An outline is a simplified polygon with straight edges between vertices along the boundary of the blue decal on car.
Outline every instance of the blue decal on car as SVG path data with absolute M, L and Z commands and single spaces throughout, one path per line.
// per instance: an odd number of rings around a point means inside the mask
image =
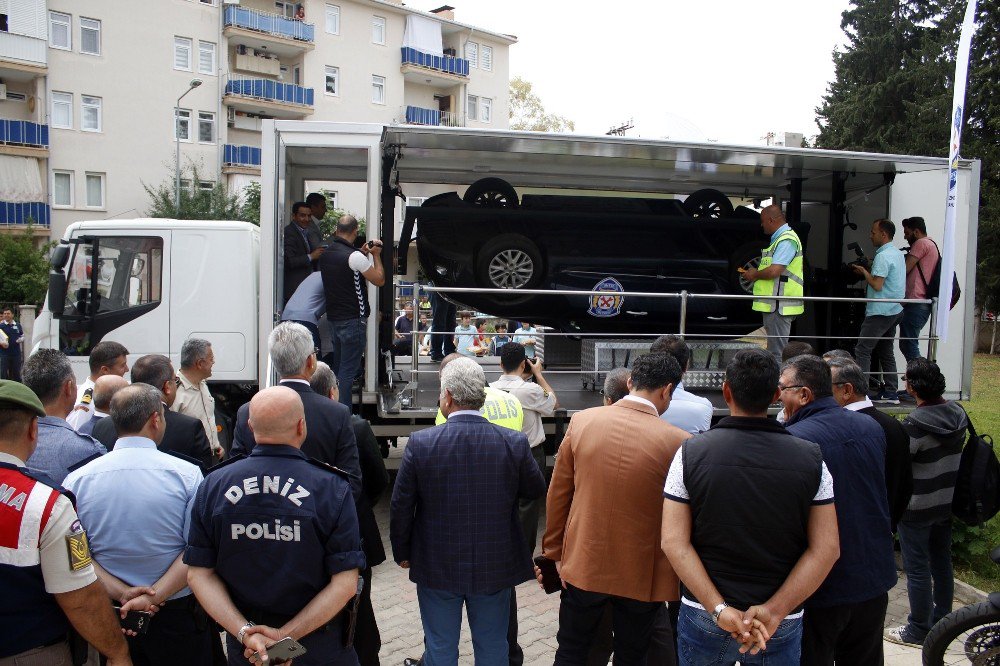
M 615 278 L 606 277 L 594 286 L 593 291 L 609 292 L 605 294 L 594 294 L 590 296 L 590 307 L 587 314 L 596 317 L 605 318 L 619 316 L 625 297 L 619 294 L 625 290 Z

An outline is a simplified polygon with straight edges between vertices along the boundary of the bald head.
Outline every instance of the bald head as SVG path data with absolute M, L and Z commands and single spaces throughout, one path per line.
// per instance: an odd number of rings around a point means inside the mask
M 305 439 L 306 433 L 303 403 L 296 392 L 284 386 L 275 386 L 259 392 L 251 399 L 249 407 L 249 425 L 257 444 L 286 444 L 299 448 Z
M 771 234 L 786 222 L 785 217 L 779 205 L 772 204 L 764 208 L 761 213 L 761 223 L 763 228 L 766 233 Z
M 441 362 L 439 368 L 439 374 L 444 371 L 445 367 L 452 361 L 459 358 L 465 358 L 461 353 L 454 352 L 444 357 Z
M 98 378 L 94 383 L 93 399 L 95 409 L 105 414 L 109 413 L 111 401 L 116 393 L 130 384 L 123 378 L 117 375 L 105 375 Z

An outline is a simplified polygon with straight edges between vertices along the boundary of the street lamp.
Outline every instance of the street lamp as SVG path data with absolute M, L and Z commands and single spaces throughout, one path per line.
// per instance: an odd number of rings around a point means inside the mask
M 200 79 L 195 78 L 190 81 L 188 89 L 178 98 L 175 107 L 175 131 L 176 153 L 175 176 L 175 215 L 179 216 L 180 212 L 180 177 L 181 173 L 180 158 L 179 116 L 180 106 L 180 101 L 190 92 L 201 85 L 204 82 Z M 189 133 L 191 128 L 189 118 Z

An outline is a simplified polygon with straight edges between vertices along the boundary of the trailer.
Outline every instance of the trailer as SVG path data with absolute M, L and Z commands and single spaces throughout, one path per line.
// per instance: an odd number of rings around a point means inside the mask
M 266 120 L 262 132 L 262 195 L 260 228 L 234 223 L 151 220 L 82 222 L 70 226 L 53 255 L 52 288 L 36 326 L 34 345 L 67 349 L 81 378 L 87 375 L 85 349 L 104 337 L 123 343 L 133 354 L 162 352 L 178 362 L 180 346 L 188 336 L 206 337 L 216 349 L 217 371 L 209 385 L 230 406 L 275 380 L 267 356 L 266 337 L 280 319 L 283 269 L 282 236 L 294 201 L 305 199 L 307 182 L 345 183 L 361 193 L 355 211 L 367 218 L 367 235 L 400 252 L 383 252 L 386 285 L 368 290 L 374 314 L 369 318 L 363 380 L 354 392 L 356 408 L 385 442 L 432 423 L 437 404 L 437 367 L 423 359 L 390 357 L 397 284 L 419 281 L 459 304 L 480 304 L 482 288 L 433 283 L 435 266 L 418 264 L 437 254 L 420 251 L 422 207 L 402 205 L 406 198 L 459 193 L 483 179 L 503 181 L 519 196 L 537 196 L 535 206 L 558 206 L 560 196 L 659 200 L 658 208 L 674 209 L 692 194 L 711 188 L 748 209 L 768 200 L 782 204 L 789 222 L 806 233 L 807 307 L 792 333 L 824 348 L 848 346 L 863 315 L 863 293 L 843 269 L 855 256 L 846 247 L 855 241 L 872 253 L 867 232 L 873 219 L 923 216 L 932 239 L 942 237 L 948 172 L 948 159 L 779 147 L 687 143 L 632 138 L 443 127 Z M 945 373 L 949 398 L 968 398 L 971 394 L 973 315 L 980 165 L 976 159 L 960 162 L 955 260 L 963 295 L 956 309 L 936 308 L 935 316 L 950 317 L 948 344 L 938 344 L 928 329 L 921 335 Z M 553 327 L 545 344 L 554 357 L 611 336 L 634 341 L 660 333 L 684 332 L 701 346 L 732 341 L 751 332 L 711 324 L 718 310 L 701 306 L 713 298 L 740 301 L 729 308 L 751 307 L 744 293 L 654 292 L 639 293 L 619 289 L 623 312 L 649 312 L 652 307 L 676 310 L 676 326 L 637 328 L 638 339 L 617 328 L 605 333 L 579 325 L 588 315 L 585 308 L 569 327 Z M 600 403 L 600 395 L 580 379 L 588 374 L 580 361 L 555 363 L 555 387 L 568 414 Z M 454 231 L 478 238 L 477 225 L 503 223 L 517 212 L 471 206 L 443 216 Z M 580 256 L 644 239 L 617 237 L 614 224 L 598 239 L 589 231 L 564 232 L 565 245 Z M 645 248 L 642 268 L 661 280 L 679 280 L 677 270 L 701 270 L 684 252 L 662 251 L 669 262 L 650 267 L 656 257 Z M 731 233 L 707 215 L 683 224 L 698 224 L 701 238 Z M 602 278 L 599 268 L 580 291 L 579 308 L 590 303 Z M 475 263 L 479 247 L 456 250 L 455 260 Z M 630 216 L 628 229 L 641 229 L 642 215 Z M 498 368 L 487 361 L 488 379 Z M 717 395 L 717 415 L 726 411 Z M 51 308 L 54 293 L 62 305 Z M 503 314 L 516 315 L 516 303 Z

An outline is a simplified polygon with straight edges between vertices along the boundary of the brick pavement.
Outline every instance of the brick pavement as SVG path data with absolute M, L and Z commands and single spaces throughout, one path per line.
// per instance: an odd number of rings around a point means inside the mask
M 406 657 L 418 657 L 422 652 L 423 637 L 415 588 L 408 578 L 407 572 L 392 563 L 390 554 L 387 562 L 376 568 L 373 579 L 373 602 L 383 641 L 380 657 L 383 666 L 400 666 Z M 558 594 L 547 595 L 532 581 L 517 587 L 519 628 L 519 642 L 524 652 L 526 666 L 553 664 L 556 645 L 555 637 L 558 621 Z M 905 579 L 901 573 L 900 580 L 890 593 L 885 626 L 896 626 L 904 622 L 908 611 L 905 584 Z M 891 666 L 921 666 L 920 649 L 901 646 L 885 642 L 886 665 Z M 465 618 L 459 645 L 460 665 L 474 665 L 471 638 Z M 387 550 L 389 550 L 388 533 L 389 500 L 387 496 L 376 506 L 375 510 Z M 956 608 L 963 605 L 956 601 Z M 541 521 L 544 526 L 544 512 Z

